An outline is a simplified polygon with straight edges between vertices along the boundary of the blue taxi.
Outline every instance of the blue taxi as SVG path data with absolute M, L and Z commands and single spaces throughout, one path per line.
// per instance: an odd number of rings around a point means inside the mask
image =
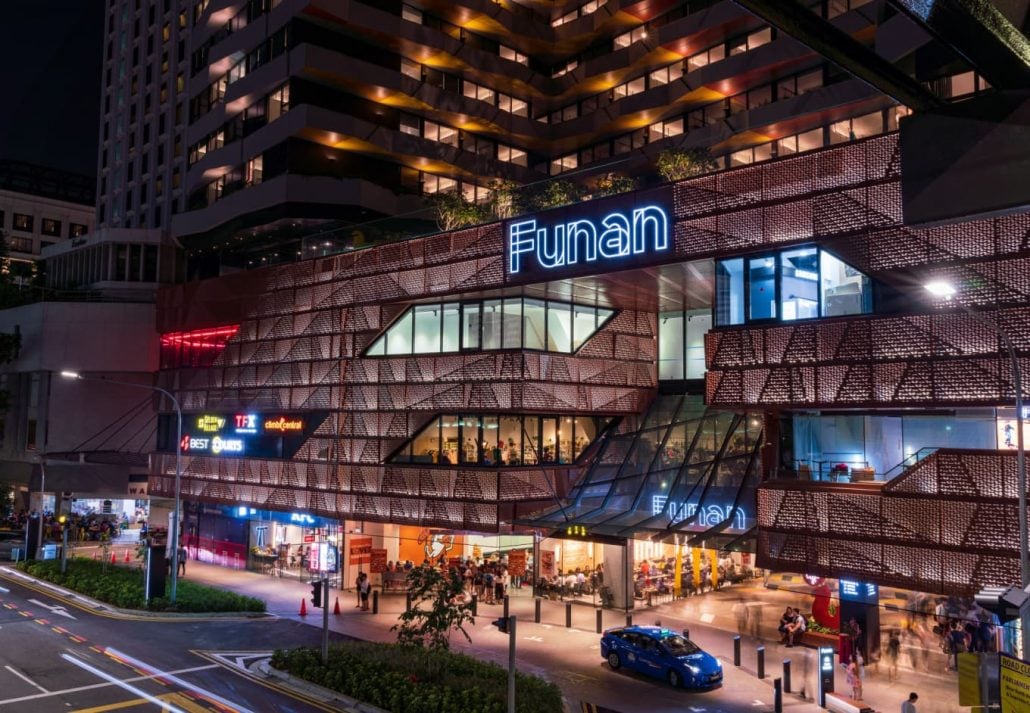
M 627 668 L 653 677 L 667 680 L 673 687 L 700 688 L 709 688 L 721 685 L 723 674 L 721 663 L 688 639 L 672 631 L 660 627 L 638 626 L 611 628 L 604 632 L 601 641 L 601 655 L 612 669 Z

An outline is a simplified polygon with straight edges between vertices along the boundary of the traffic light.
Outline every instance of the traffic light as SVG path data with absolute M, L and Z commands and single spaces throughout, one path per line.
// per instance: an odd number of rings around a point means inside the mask
M 315 581 L 311 582 L 311 602 L 314 607 L 318 608 L 322 606 L 322 583 L 319 579 Z
M 503 617 L 492 622 L 493 626 L 497 627 L 500 632 L 504 634 L 509 634 L 508 623 L 508 619 Z

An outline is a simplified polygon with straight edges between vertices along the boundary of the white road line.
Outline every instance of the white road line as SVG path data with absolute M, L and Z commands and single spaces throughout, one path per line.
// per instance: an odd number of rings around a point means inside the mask
M 109 647 L 105 647 L 105 652 L 109 655 L 125 662 L 137 668 L 156 674 L 163 679 L 174 683 L 179 686 L 239 713 L 254 713 L 248 709 L 240 706 L 236 703 L 221 697 L 214 693 L 191 684 L 169 673 L 164 673 L 152 666 Z
M 25 675 L 8 665 L 6 665 L 5 669 L 30 685 L 34 687 L 43 693 L 49 693 L 47 690 L 33 681 Z
M 0 593 L 9 593 L 10 591 L 10 590 L 3 587 L 0 587 Z
M 67 653 L 62 653 L 61 658 L 123 689 L 154 704 L 171 713 L 185 713 L 187 712 L 170 704 L 169 703 L 147 693 L 143 690 L 129 684 Z
M 103 688 L 111 686 L 111 683 L 99 683 L 90 685 L 26 696 L 10 699 L 0 700 L 0 706 L 30 701 L 50 697 L 81 692 Z M 182 674 L 189 673 L 217 668 L 221 668 L 216 664 L 210 664 L 191 668 L 176 670 L 172 674 Z M 156 675 L 139 676 L 123 680 L 126 682 L 132 683 L 156 679 L 161 676 Z
M 29 599 L 28 601 L 49 610 L 55 614 L 69 618 L 73 620 L 77 618 L 68 613 L 63 606 L 55 605 L 50 605 L 35 599 Z

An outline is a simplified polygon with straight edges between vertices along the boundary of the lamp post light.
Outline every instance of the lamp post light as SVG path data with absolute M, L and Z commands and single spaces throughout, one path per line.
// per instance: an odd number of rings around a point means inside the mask
M 169 543 L 171 551 L 171 580 L 169 601 L 174 605 L 176 601 L 179 558 L 179 515 L 181 504 L 181 469 L 182 427 L 183 421 L 182 412 L 179 402 L 173 394 L 160 387 L 93 376 L 87 376 L 74 371 L 60 371 L 61 376 L 68 379 L 89 380 L 158 392 L 168 397 L 175 407 L 177 420 L 177 436 L 175 446 L 175 470 L 174 509 L 172 517 L 172 526 L 169 535 Z
M 963 305 L 956 303 L 963 311 L 977 322 L 996 334 L 1004 346 L 1010 361 L 1014 393 L 1017 446 L 1017 481 L 1020 565 L 1021 588 L 1026 592 L 1030 584 L 1030 559 L 1027 512 L 1027 480 L 1023 425 L 1024 421 L 1021 370 L 1016 349 L 1009 335 L 1000 325 Z M 923 286 L 933 296 L 950 301 L 957 293 L 957 289 L 950 283 L 943 281 L 933 281 Z M 1026 658 L 1030 653 L 1030 615 L 1024 607 L 1020 617 L 1022 658 Z

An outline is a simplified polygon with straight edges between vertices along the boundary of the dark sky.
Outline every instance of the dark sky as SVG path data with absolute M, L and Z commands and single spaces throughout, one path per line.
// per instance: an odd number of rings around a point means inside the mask
M 0 158 L 15 159 L 76 172 L 95 177 L 105 4 L 104 0 L 0 0 L 0 84 L 3 88 L 3 98 L 0 102 Z

